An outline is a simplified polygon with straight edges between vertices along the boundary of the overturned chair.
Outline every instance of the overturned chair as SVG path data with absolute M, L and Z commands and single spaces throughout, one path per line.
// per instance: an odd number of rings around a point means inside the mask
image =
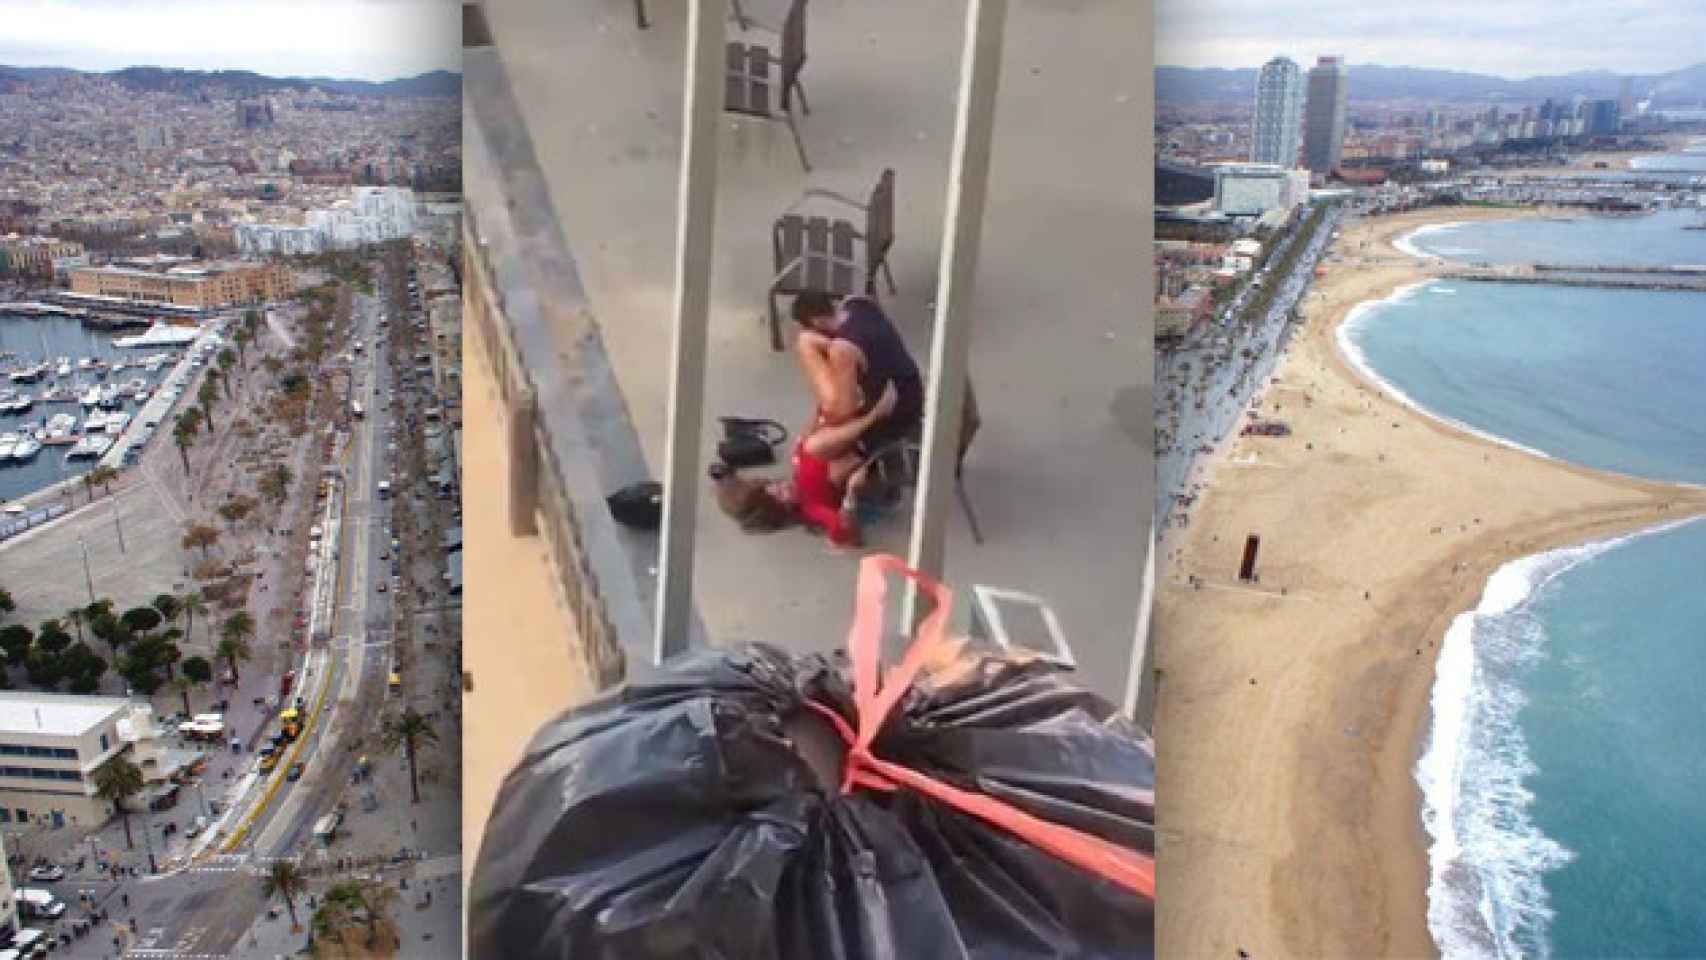
M 874 295 L 876 275 L 882 271 L 890 293 L 897 292 L 887 258 L 894 241 L 895 173 L 891 168 L 882 171 L 866 202 L 861 204 L 841 194 L 824 189 L 809 189 L 774 221 L 772 231 L 774 277 L 767 296 L 772 349 L 780 352 L 784 347 L 777 297 L 815 291 L 842 297 L 857 293 Z M 851 220 L 802 212 L 812 201 L 828 201 L 864 214 L 863 232 Z

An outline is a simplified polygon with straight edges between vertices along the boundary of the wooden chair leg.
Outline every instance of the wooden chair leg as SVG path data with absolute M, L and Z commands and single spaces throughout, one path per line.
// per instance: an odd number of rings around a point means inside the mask
M 799 97 L 803 113 L 809 116 L 811 112 L 802 83 L 796 78 L 794 88 Z
M 741 0 L 731 0 L 732 12 L 741 30 L 744 32 L 750 29 L 750 22 L 745 13 L 742 5 Z
M 885 276 L 891 296 L 897 294 L 897 289 L 892 274 L 892 270 L 885 256 L 880 266 Z
M 793 137 L 804 172 L 810 173 L 812 168 L 807 157 L 800 133 L 791 113 L 786 111 L 783 115 L 786 123 Z
M 636 17 L 638 28 L 642 30 L 648 29 L 649 25 L 644 0 L 634 0 Z

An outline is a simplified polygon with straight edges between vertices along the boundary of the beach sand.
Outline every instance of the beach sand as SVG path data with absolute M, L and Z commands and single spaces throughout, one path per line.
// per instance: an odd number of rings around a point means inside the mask
M 1516 557 L 1706 512 L 1706 492 L 1616 477 L 1533 456 L 1453 429 L 1387 398 L 1339 356 L 1332 332 L 1355 304 L 1383 296 L 1440 268 L 1394 250 L 1392 241 L 1424 224 L 1520 215 L 1510 210 L 1444 208 L 1360 221 L 1344 229 L 1301 310 L 1304 319 L 1262 400 L 1262 414 L 1289 422 L 1291 438 L 1239 438 L 1217 457 L 1203 498 L 1163 546 L 1164 580 L 1157 593 L 1160 876 L 1159 947 L 1165 956 L 1340 957 L 1431 956 L 1437 952 L 1425 924 L 1427 863 L 1413 768 L 1425 730 L 1438 643 L 1453 616 L 1474 606 L 1492 570 Z M 1235 581 L 1244 538 L 1254 532 L 1262 538 L 1255 585 Z

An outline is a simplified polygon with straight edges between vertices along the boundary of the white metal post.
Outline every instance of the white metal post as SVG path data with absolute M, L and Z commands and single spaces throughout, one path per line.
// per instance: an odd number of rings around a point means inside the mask
M 1156 535 L 1153 521 L 1150 527 L 1138 609 L 1136 632 L 1130 657 L 1126 687 L 1121 706 L 1126 715 L 1148 730 L 1152 724 L 1153 714 L 1152 691 L 1148 682 L 1151 621 L 1156 575 Z
M 717 165 L 717 125 L 723 92 L 724 48 L 723 24 L 729 0 L 691 0 L 686 64 L 681 175 L 679 183 L 676 282 L 658 594 L 653 651 L 656 663 L 686 648 L 692 616 L 692 588 L 696 509 L 699 484 L 699 436 L 702 420 Z
M 969 0 L 950 168 L 928 383 L 920 472 L 909 550 L 909 565 L 939 579 L 943 578 L 945 525 L 951 507 L 964 402 L 972 303 L 986 195 L 1007 0 Z M 916 607 L 917 591 L 907 589 L 905 623 L 916 623 L 921 612 Z

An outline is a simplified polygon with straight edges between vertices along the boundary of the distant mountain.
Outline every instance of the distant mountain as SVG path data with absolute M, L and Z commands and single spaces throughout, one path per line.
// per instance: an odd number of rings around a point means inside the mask
M 133 90 L 187 94 L 220 92 L 229 95 L 252 97 L 279 90 L 305 91 L 315 87 L 331 92 L 356 96 L 419 97 L 458 97 L 461 92 L 461 74 L 441 70 L 387 81 L 346 80 L 329 78 L 275 78 L 248 71 L 223 70 L 205 71 L 139 66 L 101 74 Z M 13 67 L 0 65 L 0 87 L 33 80 L 87 72 L 54 67 Z
M 1597 98 L 1618 96 L 1624 75 L 1600 71 L 1514 80 L 1466 72 L 1419 68 L 1353 64 L 1349 66 L 1348 97 L 1352 100 L 1412 99 L 1437 102 L 1487 102 L 1499 100 L 1537 102 L 1547 98 L 1564 99 L 1579 95 Z M 1174 104 L 1249 100 L 1253 95 L 1257 69 L 1160 67 L 1156 71 L 1157 100 Z M 1636 98 L 1653 97 L 1659 106 L 1706 103 L 1706 63 L 1660 75 L 1630 75 Z M 1299 63 L 1306 69 L 1312 64 Z

